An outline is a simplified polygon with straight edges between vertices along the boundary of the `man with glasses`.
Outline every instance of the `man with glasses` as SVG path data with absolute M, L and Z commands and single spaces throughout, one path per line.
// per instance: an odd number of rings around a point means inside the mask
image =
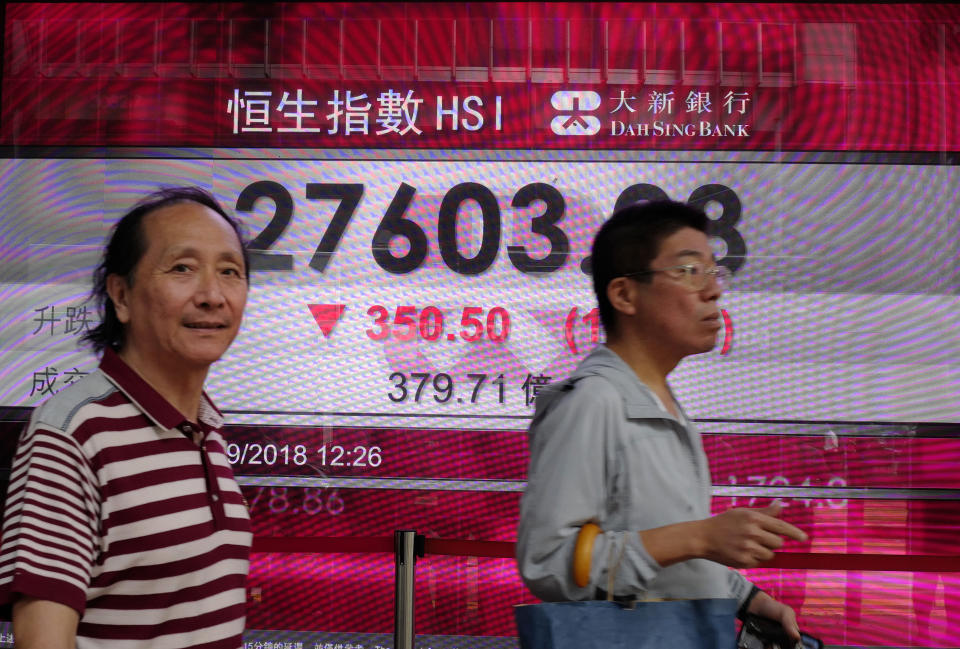
M 592 248 L 592 275 L 607 342 L 594 348 L 568 379 L 540 393 L 530 431 L 531 460 L 518 531 L 517 559 L 523 579 L 534 594 L 547 601 L 605 599 L 653 599 L 736 598 L 742 610 L 778 620 L 793 638 L 800 639 L 794 611 L 753 586 L 738 572 L 725 567 L 749 568 L 771 559 L 786 537 L 804 541 L 805 533 L 781 519 L 779 504 L 763 509 L 733 509 L 711 517 L 711 478 L 700 435 L 670 390 L 667 377 L 684 357 L 712 350 L 721 327 L 718 303 L 728 271 L 717 265 L 706 233 L 709 220 L 702 211 L 681 203 L 665 201 L 634 204 L 615 213 L 599 230 Z M 572 573 L 580 529 L 594 523 L 602 531 L 594 538 L 585 584 Z

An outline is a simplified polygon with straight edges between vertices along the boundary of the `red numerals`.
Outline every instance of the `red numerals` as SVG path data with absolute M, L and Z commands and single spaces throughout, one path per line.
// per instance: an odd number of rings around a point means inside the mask
M 367 309 L 367 314 L 373 318 L 372 326 L 365 331 L 371 340 L 381 341 L 391 337 L 399 341 L 409 341 L 418 338 L 430 342 L 442 340 L 453 341 L 460 339 L 467 342 L 476 342 L 486 339 L 496 343 L 506 342 L 510 332 L 510 315 L 504 307 L 496 306 L 487 310 L 479 306 L 464 306 L 459 313 L 459 326 L 447 327 L 444 311 L 435 306 L 427 306 L 421 309 L 411 305 L 400 305 L 392 313 L 383 305 L 373 305 Z M 456 322 L 455 316 L 451 321 Z
M 464 307 L 461 318 L 461 330 L 460 334 L 463 339 L 468 342 L 472 342 L 480 340 L 483 335 L 483 324 L 477 316 L 482 314 L 484 310 L 480 307 Z
M 416 307 L 406 305 L 397 307 L 393 325 L 394 325 L 393 334 L 396 339 L 402 341 L 408 341 L 413 339 L 417 333 L 417 322 L 415 318 L 417 312 Z
M 380 305 L 374 305 L 369 308 L 367 313 L 374 317 L 374 325 L 379 326 L 379 331 L 372 328 L 366 330 L 368 337 L 378 341 L 386 339 L 390 334 L 389 317 L 389 313 L 386 308 Z

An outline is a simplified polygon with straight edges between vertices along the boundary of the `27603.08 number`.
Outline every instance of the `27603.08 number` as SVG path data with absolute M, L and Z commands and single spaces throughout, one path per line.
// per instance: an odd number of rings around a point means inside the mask
M 436 214 L 436 246 L 445 265 L 454 272 L 468 276 L 482 274 L 493 264 L 501 249 L 502 219 L 500 200 L 489 187 L 475 182 L 462 182 L 445 191 Z M 553 273 L 564 266 L 572 252 L 569 237 L 560 225 L 566 213 L 566 199 L 556 187 L 541 181 L 522 186 L 510 200 L 510 208 L 523 209 L 542 202 L 544 211 L 529 219 L 529 232 L 542 238 L 550 248 L 545 256 L 534 255 L 523 245 L 506 245 L 507 256 L 514 267 L 522 273 Z M 402 275 L 419 269 L 430 253 L 431 243 L 424 228 L 408 214 L 418 189 L 401 181 L 370 242 L 370 251 L 376 263 L 386 272 Z M 293 270 L 292 253 L 263 256 L 287 229 L 293 218 L 296 203 L 288 188 L 273 180 L 259 180 L 245 187 L 237 197 L 236 212 L 252 212 L 258 199 L 267 198 L 275 204 L 274 213 L 268 224 L 251 242 L 253 267 L 268 270 Z M 747 257 L 747 244 L 737 227 L 742 214 L 742 205 L 736 191 L 722 184 L 710 183 L 696 188 L 686 201 L 704 209 L 711 203 L 721 206 L 721 213 L 710 221 L 708 234 L 723 241 L 724 252 L 718 261 L 736 273 Z M 365 189 L 363 183 L 324 183 L 308 182 L 303 189 L 306 201 L 338 200 L 334 214 L 309 263 L 310 268 L 322 273 L 327 269 L 351 219 L 360 205 Z M 467 257 L 458 244 L 459 211 L 468 202 L 479 205 L 481 220 L 481 244 L 473 256 Z M 647 183 L 637 183 L 623 189 L 616 200 L 615 210 L 639 200 L 661 200 L 669 197 L 661 187 Z M 588 257 L 581 260 L 580 267 L 585 274 L 591 271 Z M 407 244 L 396 249 L 390 243 L 400 238 Z

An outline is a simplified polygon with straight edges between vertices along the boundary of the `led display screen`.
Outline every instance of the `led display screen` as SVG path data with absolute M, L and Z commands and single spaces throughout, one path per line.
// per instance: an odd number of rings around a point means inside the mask
M 248 641 L 254 645 L 373 648 L 392 645 L 394 562 L 389 553 L 351 552 L 349 539 L 387 538 L 397 529 L 414 529 L 432 539 L 513 542 L 527 467 L 526 428 L 540 389 L 566 376 L 603 336 L 589 279 L 591 236 L 617 205 L 664 196 L 702 206 L 711 218 L 710 245 L 734 278 L 721 300 L 723 326 L 714 351 L 689 358 L 671 375 L 671 386 L 703 433 L 714 484 L 714 511 L 781 501 L 785 518 L 809 532 L 808 543 L 788 543 L 784 552 L 837 558 L 828 568 L 762 568 L 746 573 L 796 609 L 803 628 L 833 645 L 954 646 L 960 641 L 960 570 L 936 558 L 953 556 L 960 524 L 960 291 L 958 198 L 960 10 L 939 5 L 593 4 L 472 3 L 463 5 L 295 3 L 12 4 L 5 6 L 0 151 L 0 417 L 5 458 L 31 409 L 92 370 L 97 362 L 77 341 L 98 319 L 87 293 L 107 230 L 139 197 L 163 185 L 199 184 L 241 218 L 251 245 L 251 286 L 243 327 L 228 355 L 213 367 L 206 388 L 229 419 L 227 453 L 245 493 L 258 539 L 325 537 L 346 540 L 336 553 L 254 552 L 249 587 Z M 511 605 L 532 602 L 508 557 L 429 555 L 418 562 L 415 591 L 418 643 L 425 647 L 516 647 Z M 869 568 L 844 566 L 843 556 L 874 556 Z

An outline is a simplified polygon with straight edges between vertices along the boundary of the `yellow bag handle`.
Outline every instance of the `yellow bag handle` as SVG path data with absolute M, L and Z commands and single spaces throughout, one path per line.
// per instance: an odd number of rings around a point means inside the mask
M 590 571 L 592 559 L 592 552 L 595 539 L 598 534 L 602 532 L 601 528 L 597 525 L 593 523 L 587 523 L 580 528 L 575 545 L 573 563 L 573 571 L 574 581 L 577 586 L 581 588 L 586 587 L 590 581 Z

